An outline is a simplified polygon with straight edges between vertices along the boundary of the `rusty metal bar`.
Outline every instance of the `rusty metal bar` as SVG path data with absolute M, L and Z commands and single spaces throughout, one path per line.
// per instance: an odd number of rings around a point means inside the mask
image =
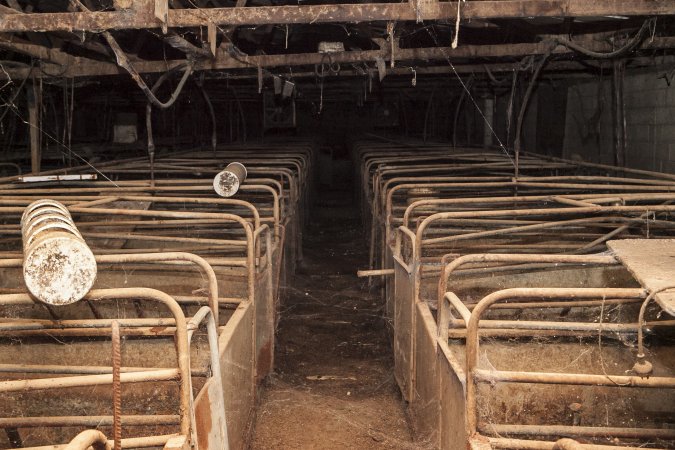
M 76 436 L 65 448 L 65 450 L 86 450 L 91 447 L 95 450 L 113 450 L 105 435 L 101 432 L 97 430 L 85 430 Z
M 8 373 L 61 374 L 65 375 L 70 374 L 74 375 L 97 374 L 108 374 L 112 373 L 112 367 L 108 366 L 90 366 L 68 365 L 42 365 L 20 364 L 0 364 L 0 373 Z M 121 367 L 120 370 L 122 373 L 129 372 L 137 372 L 162 370 L 157 367 Z M 204 371 L 192 369 L 191 372 L 193 376 L 199 376 L 203 377 L 208 374 Z M 0 424 L 4 420 L 0 417 Z
M 659 428 L 635 428 L 613 427 L 574 426 L 552 425 L 525 425 L 503 424 L 486 424 L 479 425 L 479 432 L 488 432 L 498 435 L 517 435 L 540 436 L 569 436 L 592 437 L 605 437 L 634 439 L 638 438 L 661 439 L 670 440 L 675 439 L 675 429 Z
M 110 300 L 135 298 L 148 300 L 162 303 L 170 310 L 175 320 L 175 340 L 178 364 L 178 369 L 164 369 L 152 372 L 137 372 L 121 373 L 120 378 L 122 383 L 170 380 L 178 379 L 180 383 L 180 400 L 181 434 L 187 436 L 191 435 L 190 404 L 191 403 L 189 350 L 186 319 L 181 308 L 170 296 L 158 290 L 145 288 L 122 288 L 118 289 L 93 289 L 83 299 L 92 301 L 109 299 Z M 0 392 L 23 391 L 37 389 L 49 389 L 69 387 L 99 385 L 112 383 L 112 373 L 102 375 L 88 375 L 69 377 L 7 381 L 0 381 Z M 8 303 L 31 305 L 35 302 L 26 294 L 9 294 L 0 296 L 0 305 Z
M 467 425 L 471 435 L 477 430 L 476 381 L 483 376 L 492 376 L 494 380 L 510 381 L 550 383 L 587 384 L 605 385 L 609 383 L 614 386 L 626 383 L 637 386 L 657 386 L 662 387 L 675 386 L 675 378 L 670 379 L 664 378 L 660 381 L 653 377 L 646 380 L 639 377 L 578 374 L 555 374 L 520 372 L 489 371 L 484 373 L 477 369 L 479 341 L 478 332 L 481 316 L 492 304 L 515 298 L 529 298 L 533 297 L 550 298 L 600 298 L 604 297 L 617 298 L 639 298 L 644 299 L 647 295 L 644 289 L 594 288 L 513 288 L 495 292 L 483 298 L 472 311 L 467 327 L 466 352 L 466 403 Z
M 18 428 L 66 427 L 73 427 L 78 426 L 91 427 L 112 426 L 113 422 L 113 416 L 42 416 L 38 417 L 28 417 L 0 418 L 0 428 L 5 428 L 9 427 Z M 146 426 L 169 425 L 179 425 L 181 418 L 177 415 L 123 415 L 121 418 L 122 423 L 127 426 Z
M 209 305 L 214 312 L 214 317 L 218 320 L 218 308 L 220 301 L 218 294 L 218 286 L 217 277 L 212 267 L 204 258 L 190 253 L 182 252 L 169 252 L 165 253 L 120 254 L 104 255 L 95 255 L 96 262 L 100 264 L 112 263 L 117 264 L 146 262 L 151 263 L 185 261 L 196 265 L 201 269 L 203 274 L 207 277 L 209 285 L 208 300 Z M 22 265 L 22 260 L 16 259 L 5 259 L 0 261 L 0 267 L 18 267 Z M 97 322 L 87 321 L 80 323 L 74 322 L 75 326 L 83 326 L 92 325 Z M 124 326 L 132 326 L 130 322 L 123 319 L 119 319 Z M 150 326 L 163 326 L 153 322 Z M 2 323 L 0 323 L 0 331 L 4 328 Z M 148 324 L 144 323 L 137 326 L 145 326 Z M 59 326 L 65 326 L 63 322 Z M 108 326 L 106 321 L 104 326 Z
M 216 393 L 215 398 L 211 400 L 211 410 L 218 418 L 217 422 L 219 425 L 218 434 L 216 442 L 220 442 L 222 446 L 222 450 L 229 450 L 229 442 L 227 428 L 227 423 L 225 415 L 224 398 L 222 383 L 223 382 L 220 365 L 220 355 L 218 343 L 218 337 L 217 324 L 213 311 L 208 307 L 203 307 L 188 321 L 188 340 L 190 342 L 194 333 L 205 321 L 207 329 L 210 359 L 211 377 L 210 382 L 216 386 Z M 194 396 L 191 404 L 194 405 Z M 195 409 L 191 408 L 193 415 Z M 196 423 L 194 416 L 193 423 Z
M 619 264 L 615 257 L 608 255 L 559 255 L 555 254 L 543 255 L 501 254 L 472 254 L 459 256 L 449 263 L 445 264 L 441 270 L 439 281 L 438 294 L 439 305 L 443 304 L 442 299 L 447 290 L 448 277 L 461 265 L 473 263 L 528 263 L 532 262 L 543 263 L 572 264 L 583 264 L 604 265 Z
M 127 438 L 122 440 L 122 449 L 128 449 L 143 448 L 162 447 L 172 438 L 178 436 L 177 434 L 173 434 L 169 435 L 149 436 L 145 437 Z M 34 447 L 26 447 L 22 450 L 67 450 L 66 448 L 68 444 L 64 444 L 60 445 L 54 445 Z M 113 441 L 108 441 L 109 445 L 113 445 Z
M 495 449 L 532 450 L 564 450 L 554 442 L 505 438 L 498 438 L 488 437 L 489 442 Z M 578 448 L 582 450 L 635 450 L 636 447 L 619 446 L 609 445 L 579 444 Z M 653 450 L 667 450 L 662 448 L 656 448 Z
M 489 383 L 499 382 L 522 383 L 553 384 L 578 385 L 585 386 L 626 387 L 659 388 L 665 388 L 670 389 L 675 388 L 675 377 L 649 377 L 617 375 L 604 375 L 534 372 L 523 372 L 473 369 L 473 379 L 477 381 Z
M 0 381 L 0 392 L 23 392 L 37 390 L 45 390 L 88 386 L 107 385 L 111 385 L 113 382 L 112 374 L 102 374 L 100 375 L 88 375 L 65 377 L 34 379 L 4 381 Z M 138 383 L 154 381 L 166 381 L 179 380 L 181 377 L 179 369 L 160 369 L 154 371 L 130 372 L 121 374 L 120 378 L 122 383 Z
M 380 269 L 378 270 L 361 270 L 357 271 L 357 277 L 364 277 L 383 276 L 387 276 L 394 275 L 394 269 Z

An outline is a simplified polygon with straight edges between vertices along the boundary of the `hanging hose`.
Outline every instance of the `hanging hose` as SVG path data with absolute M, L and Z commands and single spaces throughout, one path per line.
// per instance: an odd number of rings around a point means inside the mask
M 146 105 L 146 121 L 147 143 L 148 154 L 150 162 L 151 187 L 154 187 L 154 166 L 155 148 L 152 130 L 152 107 L 153 103 L 149 101 Z M 177 66 L 161 75 L 151 88 L 151 93 L 156 92 L 159 88 L 174 71 L 179 70 L 186 66 L 186 64 L 182 64 Z M 161 109 L 166 109 L 172 105 L 177 98 L 176 92 L 181 92 L 177 89 L 171 99 L 165 104 L 161 104 Z M 191 71 L 191 64 L 187 64 L 187 67 L 179 85 L 181 90 L 186 78 L 186 74 Z
M 194 62 L 191 60 L 181 80 L 173 93 L 167 102 L 162 102 L 155 96 L 153 91 L 147 85 L 138 72 L 133 66 L 126 55 L 110 32 L 104 31 L 102 35 L 113 51 L 118 65 L 126 70 L 136 82 L 151 103 L 158 107 L 165 109 L 171 106 L 176 100 L 180 94 L 188 78 L 192 72 L 194 67 Z M 85 12 L 91 12 L 80 0 L 69 0 L 71 5 L 75 8 Z M 171 69 L 168 73 L 175 69 Z
M 147 143 L 147 147 L 150 164 L 151 187 L 154 187 L 154 164 L 155 148 L 152 129 L 152 106 L 149 101 L 146 105 L 146 125 Z
M 519 157 L 521 146 L 522 123 L 527 109 L 532 92 L 540 73 L 548 59 L 553 49 L 552 45 L 547 52 L 543 55 L 541 59 L 537 64 L 534 73 L 526 91 L 521 106 L 517 120 L 516 127 L 514 144 L 515 156 L 515 166 L 514 170 L 515 178 L 518 178 L 519 174 Z
M 435 86 L 431 91 L 427 105 L 425 116 L 423 132 L 423 142 L 427 142 L 427 136 L 428 122 L 433 105 L 433 101 L 435 92 Z
M 453 124 L 453 149 L 457 148 L 457 132 L 459 116 L 463 102 L 467 92 L 470 88 L 473 83 L 474 77 L 472 75 L 465 85 L 466 89 L 463 90 L 458 101 L 455 111 L 454 119 Z
M 243 142 L 246 142 L 247 129 L 246 125 L 246 121 L 242 106 L 240 101 L 236 94 L 236 90 L 232 87 L 230 85 L 230 89 L 232 93 L 238 108 L 238 111 L 241 119 L 242 133 L 243 133 L 242 138 Z M 237 133 L 239 133 L 239 129 L 237 129 Z
M 214 154 L 216 153 L 217 149 L 217 128 L 215 112 L 213 106 L 207 93 L 203 85 L 203 74 L 201 79 L 196 79 L 196 83 L 199 88 L 207 106 L 211 118 L 212 128 L 211 140 L 211 144 Z
M 651 373 L 653 368 L 651 363 L 645 360 L 645 356 L 643 330 L 645 323 L 644 317 L 646 312 L 647 306 L 656 295 L 666 290 L 675 289 L 675 286 L 667 286 L 651 291 L 642 304 L 638 316 L 638 325 L 637 344 L 638 350 L 636 356 L 637 360 L 633 367 L 635 373 L 641 376 L 647 376 Z
M 517 86 L 518 71 L 514 69 L 513 74 L 511 88 L 507 109 L 506 126 L 506 134 L 507 132 L 506 141 L 506 145 L 509 146 L 510 139 L 511 135 L 512 121 L 515 94 Z
M 136 82 L 151 103 L 156 106 L 163 109 L 169 108 L 176 100 L 180 94 L 188 78 L 191 74 L 195 65 L 191 60 L 178 85 L 167 102 L 161 102 L 154 94 L 154 93 L 147 85 L 140 75 L 131 64 L 124 52 L 110 33 L 106 31 L 102 34 L 115 54 L 118 65 L 126 70 Z
M 610 59 L 622 56 L 628 53 L 637 47 L 642 41 L 645 35 L 645 32 L 655 26 L 656 18 L 651 18 L 646 20 L 636 34 L 622 47 L 614 51 L 606 53 L 593 51 L 586 49 L 570 40 L 559 38 L 555 38 L 554 42 L 589 57 L 597 59 Z

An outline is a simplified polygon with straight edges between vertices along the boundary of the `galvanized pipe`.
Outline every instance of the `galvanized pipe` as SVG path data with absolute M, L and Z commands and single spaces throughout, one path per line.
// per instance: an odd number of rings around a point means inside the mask
M 635 439 L 643 438 L 654 439 L 675 440 L 675 429 L 661 428 L 637 428 L 615 427 L 575 426 L 553 425 L 528 425 L 506 424 L 496 424 L 486 423 L 480 425 L 479 430 L 482 434 L 487 432 L 498 435 L 554 436 L 574 436 L 594 438 L 605 437 Z
M 663 389 L 675 389 L 675 377 L 649 377 L 618 375 L 604 375 L 557 373 L 535 372 L 502 371 L 496 370 L 473 369 L 472 374 L 472 380 L 490 383 L 500 382 L 519 383 L 527 383 L 590 386 L 621 387 L 633 387 Z
M 476 254 L 464 255 L 457 257 L 443 266 L 439 280 L 438 294 L 439 306 L 447 290 L 448 277 L 461 265 L 472 263 L 530 263 L 534 262 L 539 263 L 576 264 L 610 265 L 619 263 L 614 256 L 606 255 L 561 255 L 553 254 L 543 255 L 521 254 L 493 254 L 486 253 L 482 254 Z
M 181 434 L 187 436 L 191 435 L 190 406 L 191 400 L 190 381 L 190 360 L 187 330 L 187 325 L 183 311 L 175 300 L 165 293 L 154 289 L 142 288 L 122 288 L 118 289 L 99 289 L 91 290 L 84 298 L 91 301 L 100 300 L 144 299 L 161 303 L 168 307 L 174 317 L 176 330 L 175 335 L 178 369 L 165 369 L 152 372 L 139 372 L 121 373 L 120 378 L 122 383 L 173 380 L 177 378 L 180 382 L 180 400 Z M 0 392 L 9 392 L 44 389 L 112 384 L 112 374 L 106 375 L 91 375 L 56 378 L 4 381 L 0 382 Z M 0 296 L 0 305 L 7 303 L 17 304 L 32 305 L 33 301 L 27 294 L 8 294 Z
M 169 435 L 161 435 L 122 439 L 122 448 L 125 449 L 150 448 L 157 447 L 163 447 L 170 439 L 179 436 L 176 434 Z M 67 444 L 62 444 L 60 445 L 53 445 L 34 447 L 25 447 L 21 450 L 66 450 Z M 109 445 L 113 446 L 113 441 L 108 441 Z
M 209 305 L 214 312 L 214 316 L 218 321 L 218 313 L 220 300 L 218 294 L 218 286 L 217 277 L 211 265 L 203 258 L 195 254 L 184 252 L 169 252 L 165 253 L 118 254 L 108 255 L 95 255 L 95 261 L 100 264 L 108 264 L 143 263 L 141 262 L 153 263 L 185 261 L 196 265 L 201 269 L 203 274 L 207 277 L 209 286 L 208 299 Z M 13 267 L 17 267 L 23 263 L 18 259 L 12 259 L 10 260 L 0 260 L 0 267 L 4 268 Z M 73 322 L 75 326 L 83 326 L 92 325 L 95 323 L 89 320 L 81 323 Z M 123 326 L 134 326 L 124 319 L 118 319 Z M 163 325 L 153 323 L 148 326 L 162 326 Z M 0 323 L 0 331 L 5 324 Z M 136 326 L 141 326 L 148 325 L 146 323 Z M 109 326 L 107 320 L 104 326 Z M 65 326 L 63 322 L 59 326 Z
M 32 428 L 55 427 L 74 427 L 78 426 L 87 427 L 95 427 L 112 426 L 113 422 L 113 416 L 88 416 L 50 416 L 26 417 L 0 418 L 0 428 Z M 147 426 L 176 425 L 180 424 L 180 417 L 177 415 L 121 415 L 121 423 L 127 426 L 136 426 L 143 427 Z
M 513 450 L 560 450 L 560 448 L 556 446 L 556 442 L 552 442 L 533 440 L 529 440 L 509 438 L 498 438 L 488 437 L 490 443 L 494 449 Z M 636 450 L 637 447 L 617 446 L 609 445 L 579 444 L 579 448 L 583 450 Z M 667 450 L 663 448 L 650 448 L 650 450 Z
M 504 381 L 514 381 L 540 383 L 562 383 L 569 384 L 580 383 L 597 384 L 614 383 L 649 386 L 660 383 L 653 378 L 645 380 L 638 377 L 630 377 L 578 374 L 555 374 L 520 372 L 508 372 L 488 371 L 484 373 L 477 369 L 479 342 L 478 332 L 481 316 L 492 304 L 515 298 L 530 298 L 534 297 L 549 298 L 600 298 L 604 297 L 619 298 L 645 298 L 648 294 L 642 289 L 592 288 L 516 288 L 497 291 L 483 298 L 474 308 L 467 326 L 466 351 L 466 404 L 467 424 L 470 434 L 476 433 L 477 421 L 476 386 L 477 376 L 504 377 Z M 675 386 L 675 379 L 663 379 L 664 387 Z
M 88 386 L 111 385 L 113 382 L 112 374 L 103 374 L 99 375 L 87 375 L 67 377 L 32 379 L 4 381 L 0 381 L 0 392 L 25 392 L 39 390 L 46 390 Z M 168 368 L 150 371 L 122 373 L 120 379 L 122 383 L 138 383 L 156 381 L 162 381 L 181 380 L 181 375 L 179 369 Z
M 75 375 L 96 374 L 108 374 L 112 373 L 112 367 L 108 366 L 89 366 L 67 365 L 46 365 L 24 364 L 0 364 L 0 373 L 20 373 L 43 374 Z M 157 367 L 119 367 L 122 373 L 133 372 L 154 371 L 162 369 Z M 192 376 L 206 376 L 206 371 L 191 369 Z M 0 429 L 2 425 L 4 419 L 0 418 Z
M 113 450 L 105 435 L 101 432 L 97 430 L 85 430 L 76 436 L 65 448 L 65 450 L 88 450 L 91 446 L 95 450 Z
M 191 341 L 194 332 L 200 327 L 203 322 L 207 322 L 206 323 L 211 364 L 211 379 L 207 382 L 214 383 L 216 392 L 215 398 L 211 400 L 211 412 L 216 414 L 218 425 L 218 435 L 216 441 L 221 442 L 222 450 L 229 450 L 229 443 L 226 418 L 225 414 L 224 397 L 222 385 L 223 380 L 222 378 L 220 364 L 220 353 L 218 343 L 217 323 L 212 310 L 206 306 L 201 308 L 188 322 L 188 341 Z M 194 405 L 194 398 L 192 398 L 192 405 Z M 190 409 L 194 412 L 194 406 Z M 193 391 L 191 388 L 191 395 Z M 196 423 L 195 419 L 192 420 Z
M 102 255 L 96 256 L 96 260 L 101 263 L 113 263 L 118 264 L 125 263 L 148 262 L 181 261 L 187 261 L 198 266 L 206 276 L 208 280 L 208 289 L 209 305 L 213 313 L 216 323 L 218 323 L 219 313 L 219 304 L 218 283 L 216 275 L 210 264 L 200 256 L 189 253 L 181 252 L 169 252 L 167 253 L 131 254 L 121 255 Z

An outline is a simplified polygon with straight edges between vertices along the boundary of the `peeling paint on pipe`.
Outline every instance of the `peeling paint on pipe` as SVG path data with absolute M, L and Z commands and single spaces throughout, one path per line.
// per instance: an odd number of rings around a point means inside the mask
M 242 163 L 236 162 L 232 162 L 222 171 L 215 176 L 213 182 L 213 186 L 216 193 L 222 197 L 231 197 L 236 194 L 240 186 L 246 178 L 247 174 L 247 169 Z
M 28 205 L 21 218 L 24 257 L 23 266 L 23 273 L 26 286 L 32 295 L 39 300 L 50 305 L 66 305 L 79 301 L 90 291 L 96 279 L 97 267 L 95 257 L 77 229 L 69 212 L 65 206 L 53 200 L 40 200 Z

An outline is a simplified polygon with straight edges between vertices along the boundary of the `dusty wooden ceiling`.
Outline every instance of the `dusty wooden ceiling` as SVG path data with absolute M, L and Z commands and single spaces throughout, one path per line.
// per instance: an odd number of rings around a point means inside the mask
M 209 71 L 255 77 L 264 68 L 292 68 L 298 73 L 313 74 L 315 68 L 333 64 L 342 64 L 342 75 L 359 75 L 364 72 L 381 70 L 385 61 L 387 74 L 433 73 L 490 71 L 495 73 L 523 68 L 523 57 L 551 56 L 545 70 L 556 71 L 588 70 L 590 59 L 606 59 L 605 55 L 627 58 L 631 64 L 649 64 L 651 58 L 670 54 L 675 45 L 675 2 L 671 0 L 515 0 L 444 2 L 433 0 L 412 0 L 400 3 L 352 3 L 329 4 L 323 0 L 314 0 L 283 4 L 274 0 L 186 0 L 4 0 L 0 5 L 0 45 L 4 69 L 0 75 L 13 78 L 38 77 L 89 77 L 130 73 L 135 79 L 142 73 L 161 73 L 188 66 L 194 71 Z M 320 41 L 342 42 L 346 51 L 328 55 L 316 52 Z M 451 45 L 457 30 L 459 37 L 456 48 Z

